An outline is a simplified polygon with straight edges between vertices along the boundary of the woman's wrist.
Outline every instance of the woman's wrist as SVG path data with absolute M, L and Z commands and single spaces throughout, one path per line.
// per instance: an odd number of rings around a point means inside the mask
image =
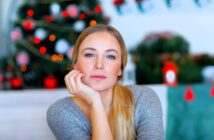
M 92 102 L 91 104 L 91 108 L 95 108 L 94 109 L 99 107 L 103 107 L 102 100 L 101 101 L 100 95 L 95 95 L 95 97 Z

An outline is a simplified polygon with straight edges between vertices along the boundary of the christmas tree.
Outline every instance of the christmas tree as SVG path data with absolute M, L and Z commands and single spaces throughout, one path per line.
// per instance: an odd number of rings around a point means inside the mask
M 15 47 L 15 50 L 10 59 L 3 60 L 4 64 L 4 82 L 7 83 L 7 88 L 13 88 L 17 89 L 22 88 L 54 88 L 64 86 L 64 77 L 70 69 L 73 47 L 77 38 L 83 29 L 84 29 L 88 26 L 94 25 L 98 23 L 107 24 L 109 19 L 103 13 L 102 8 L 98 1 L 99 0 L 79 0 L 75 1 L 71 0 L 28 0 L 22 2 L 17 9 L 17 16 L 15 21 L 13 24 L 13 28 L 10 35 Z

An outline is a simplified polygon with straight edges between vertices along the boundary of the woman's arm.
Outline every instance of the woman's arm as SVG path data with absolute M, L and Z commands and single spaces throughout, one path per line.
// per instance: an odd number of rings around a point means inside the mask
M 91 109 L 91 115 L 92 131 L 92 140 L 113 140 L 113 138 L 108 121 L 107 116 L 106 114 L 101 100 L 97 100 L 92 104 Z
M 90 108 L 90 117 L 92 124 L 92 139 L 95 140 L 101 140 L 99 139 L 106 140 L 113 140 L 113 139 L 108 121 L 102 101 L 99 93 L 83 83 L 82 84 L 81 78 L 83 75 L 83 74 L 76 70 L 71 71 L 67 76 L 66 74 L 65 81 L 66 85 L 69 91 L 73 93 L 74 95 L 79 97 L 86 101 Z

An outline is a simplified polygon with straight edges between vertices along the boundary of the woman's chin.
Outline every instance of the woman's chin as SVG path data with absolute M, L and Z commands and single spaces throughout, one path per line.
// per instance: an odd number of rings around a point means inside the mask
M 89 85 L 91 88 L 99 92 L 105 90 L 107 88 L 102 85 Z

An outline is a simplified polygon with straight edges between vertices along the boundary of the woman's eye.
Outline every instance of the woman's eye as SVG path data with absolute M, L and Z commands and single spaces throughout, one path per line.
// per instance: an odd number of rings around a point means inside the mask
M 109 55 L 106 57 L 112 60 L 116 59 L 116 57 L 112 55 Z
M 83 56 L 87 57 L 93 57 L 95 55 L 93 54 L 88 53 Z

